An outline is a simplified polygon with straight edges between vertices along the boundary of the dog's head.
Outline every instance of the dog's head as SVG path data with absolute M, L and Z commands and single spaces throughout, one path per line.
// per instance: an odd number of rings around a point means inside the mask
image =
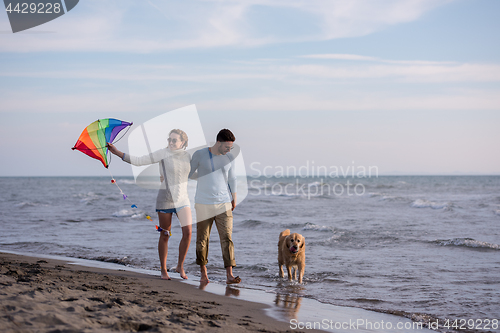
M 293 233 L 286 237 L 286 245 L 289 250 L 292 254 L 295 254 L 299 252 L 305 245 L 305 238 L 301 235 L 297 233 Z

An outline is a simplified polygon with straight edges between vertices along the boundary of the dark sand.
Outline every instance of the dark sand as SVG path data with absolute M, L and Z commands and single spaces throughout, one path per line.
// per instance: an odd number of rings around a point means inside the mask
M 290 329 L 290 323 L 277 321 L 264 314 L 266 305 L 214 294 L 203 291 L 192 285 L 173 280 L 165 281 L 155 276 L 126 271 L 77 266 L 64 261 L 23 256 L 5 253 L 0 253 L 0 327 L 2 332 L 132 332 L 140 331 L 169 332 L 298 332 Z M 233 292 L 235 288 L 228 287 L 227 293 Z

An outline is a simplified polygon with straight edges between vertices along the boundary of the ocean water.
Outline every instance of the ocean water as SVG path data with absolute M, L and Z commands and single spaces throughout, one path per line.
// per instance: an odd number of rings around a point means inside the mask
M 233 238 L 237 264 L 234 272 L 244 280 L 242 287 L 260 289 L 277 295 L 277 299 L 311 298 L 329 304 L 361 308 L 419 319 L 423 318 L 471 320 L 500 320 L 500 176 L 387 176 L 367 178 L 264 178 L 248 178 L 249 194 L 234 210 Z M 155 206 L 156 191 L 143 189 L 135 185 L 133 178 L 116 177 L 118 184 L 130 199 L 125 202 L 118 190 L 107 177 L 35 177 L 31 178 L 0 178 L 0 250 L 47 254 L 114 262 L 135 267 L 159 271 Z M 285 229 L 300 233 L 306 238 L 306 269 L 303 286 L 278 277 L 277 252 L 278 234 Z M 208 269 L 212 282 L 224 284 L 225 276 L 217 231 L 212 230 Z M 178 221 L 174 218 L 169 250 L 168 266 L 175 268 L 181 232 Z M 195 256 L 196 227 L 185 265 L 192 280 L 199 276 Z M 189 193 L 194 198 L 195 182 L 189 182 Z M 152 214 L 153 222 L 147 220 L 144 214 Z M 130 203 L 139 207 L 132 210 Z

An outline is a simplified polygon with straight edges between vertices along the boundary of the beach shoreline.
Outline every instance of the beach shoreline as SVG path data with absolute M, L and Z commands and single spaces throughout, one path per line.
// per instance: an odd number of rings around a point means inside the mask
M 75 258 L 0 251 L 0 307 L 3 313 L 0 322 L 3 332 L 134 332 L 141 331 L 162 332 L 179 331 L 204 332 L 375 332 L 370 328 L 358 325 L 353 329 L 352 324 L 361 320 L 372 324 L 391 323 L 391 329 L 375 329 L 375 331 L 400 332 L 396 325 L 404 325 L 406 332 L 431 332 L 426 328 L 421 326 L 414 329 L 416 323 L 407 318 L 362 309 L 325 304 L 304 297 L 271 293 L 254 289 L 250 286 L 227 286 L 216 283 L 201 286 L 196 279 L 186 280 L 174 278 L 169 281 L 161 280 L 156 272 L 109 263 Z
M 167 332 L 174 331 L 211 332 L 244 332 L 249 331 L 272 332 L 290 332 L 290 324 L 268 317 L 264 311 L 267 305 L 206 292 L 192 285 L 173 280 L 165 281 L 156 276 L 124 270 L 114 270 L 92 267 L 85 267 L 72 264 L 68 261 L 25 256 L 0 252 L 0 294 L 2 313 L 0 324 L 4 332 L 98 332 L 119 331 L 124 332 L 147 331 Z

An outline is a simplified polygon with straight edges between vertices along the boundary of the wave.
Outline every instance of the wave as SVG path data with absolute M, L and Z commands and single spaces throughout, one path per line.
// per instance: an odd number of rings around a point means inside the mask
M 383 201 L 407 201 L 407 198 L 406 198 L 399 196 L 384 195 L 378 200 Z
M 455 239 L 441 240 L 436 240 L 432 242 L 442 246 L 456 246 L 461 247 L 472 248 L 489 249 L 500 250 L 500 245 L 491 243 L 478 241 L 471 238 L 453 238 Z
M 373 187 L 376 188 L 391 189 L 395 187 L 392 185 L 378 184 Z
M 317 182 L 308 183 L 307 186 L 308 187 L 310 188 L 311 187 L 328 186 L 329 185 L 328 183 L 316 181 Z
M 265 272 L 269 271 L 269 268 L 265 266 L 257 264 L 253 264 L 255 265 L 239 265 L 241 268 L 252 271 L 259 272 Z
M 14 206 L 18 208 L 36 207 L 41 206 L 48 206 L 47 204 L 43 204 L 34 202 L 29 202 L 30 201 L 26 202 L 22 202 L 15 205 Z
M 370 192 L 364 195 L 368 196 L 370 198 L 378 198 L 379 201 L 408 201 L 409 199 L 404 197 L 392 195 L 388 195 L 380 192 Z
M 495 213 L 496 215 L 500 216 L 500 210 L 496 210 Z
M 89 204 L 96 200 L 100 199 L 101 196 L 100 195 L 93 192 L 88 192 L 86 193 L 80 193 L 73 196 L 79 198 L 80 198 L 80 202 L 83 203 Z
M 335 199 L 335 196 L 334 195 L 324 194 L 320 194 L 322 195 L 312 196 L 311 195 L 311 199 L 329 199 L 327 200 Z
M 114 217 L 131 217 L 133 218 L 144 217 L 145 213 L 144 212 L 133 209 L 122 209 L 122 210 L 115 212 L 111 215 Z
M 74 219 L 65 219 L 64 222 L 77 223 L 86 221 L 85 220 L 80 218 L 76 218 Z
M 109 219 L 107 218 L 94 218 L 90 219 L 90 221 L 109 221 Z
M 136 184 L 136 181 L 135 180 L 123 179 L 120 179 L 116 180 L 118 183 L 123 184 Z
M 384 313 L 407 318 L 412 320 L 412 322 L 422 323 L 422 327 L 429 327 L 431 323 L 440 322 L 440 323 L 446 321 L 433 315 L 422 313 L 416 313 L 418 312 L 412 313 L 408 312 L 399 310 L 379 309 L 369 307 L 371 308 L 364 308 L 370 311 L 376 311 L 374 312 Z M 449 332 L 442 330 L 438 330 L 438 332 Z
M 13 243 L 6 243 L 0 244 L 0 250 L 3 249 L 11 251 L 27 252 L 41 254 L 58 254 L 65 255 L 66 246 L 51 242 L 15 242 Z
M 449 210 L 454 205 L 450 202 L 439 203 L 431 201 L 430 201 L 423 199 L 418 199 L 413 202 L 412 202 L 410 206 L 414 208 L 427 208 L 438 209 Z
M 270 189 L 271 187 L 271 185 L 267 183 L 265 184 L 254 184 L 251 182 L 250 181 L 248 188 L 251 189 L 256 189 L 254 190 L 263 189 Z
M 274 193 L 272 192 L 268 194 L 270 195 L 269 196 L 287 197 L 296 198 L 300 198 L 304 197 L 307 198 L 307 196 L 294 193 L 284 193 L 278 192 Z
M 242 226 L 251 227 L 259 226 L 264 224 L 265 222 L 259 220 L 255 220 L 250 219 L 242 221 L 240 225 Z
M 377 299 L 367 298 L 352 298 L 348 300 L 350 300 L 358 303 L 369 304 L 373 304 L 384 303 L 385 301 Z
M 122 258 L 115 258 L 102 256 L 96 257 L 84 257 L 80 256 L 77 258 L 92 260 L 105 262 L 114 263 L 122 265 L 127 266 L 131 264 L 131 260 L 126 257 L 126 256 Z
M 302 230 L 306 230 L 323 231 L 334 231 L 334 228 L 330 226 L 323 226 L 317 225 L 313 223 L 308 222 L 302 229 Z

